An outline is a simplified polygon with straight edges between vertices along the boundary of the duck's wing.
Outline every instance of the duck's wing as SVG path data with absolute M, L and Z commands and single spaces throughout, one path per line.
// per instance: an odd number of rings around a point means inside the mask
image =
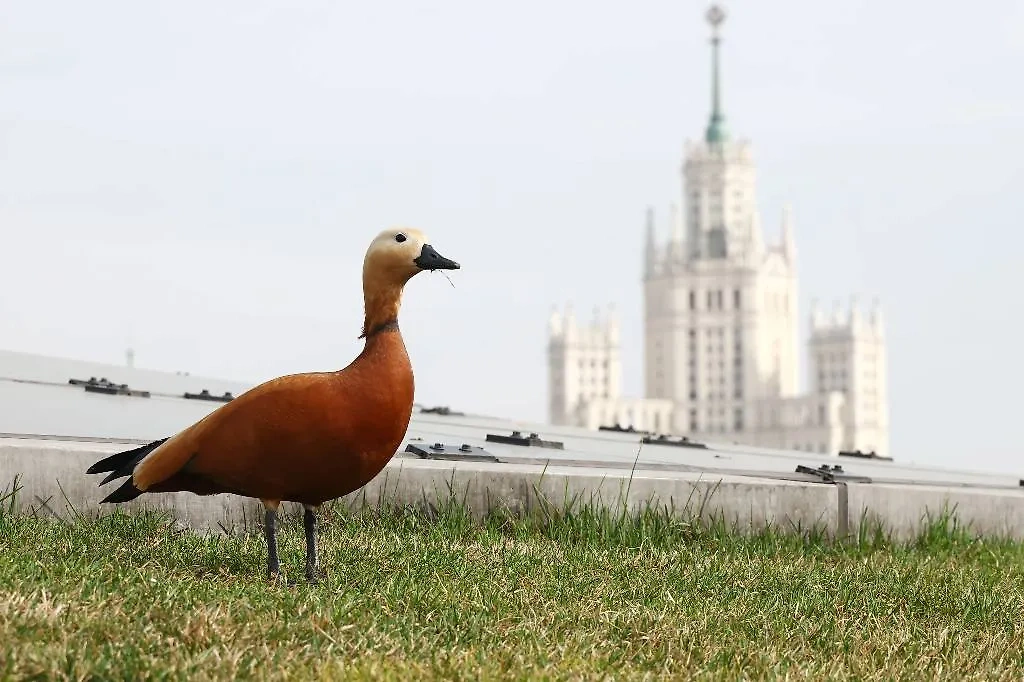
M 101 484 L 121 476 L 129 476 L 124 484 L 105 498 L 102 502 L 122 502 L 131 500 L 148 491 L 159 492 L 195 488 L 197 484 L 206 492 L 237 491 L 238 482 L 245 479 L 245 467 L 259 458 L 266 446 L 257 439 L 258 425 L 274 419 L 277 405 L 309 401 L 309 395 L 323 389 L 324 379 L 320 372 L 284 376 L 264 383 L 237 397 L 170 438 L 106 458 L 89 469 L 90 473 L 107 470 L 112 471 Z M 230 477 L 234 483 L 202 480 L 201 470 L 230 470 L 236 465 Z M 117 468 L 103 468 L 105 461 L 108 467 L 118 464 Z M 198 471 L 191 471 L 193 461 Z

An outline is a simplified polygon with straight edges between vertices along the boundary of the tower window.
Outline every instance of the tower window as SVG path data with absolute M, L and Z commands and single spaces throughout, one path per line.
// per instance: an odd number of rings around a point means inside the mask
M 734 308 L 737 310 L 741 309 L 741 293 L 740 289 L 735 289 L 733 293 L 734 304 Z
M 689 291 L 689 310 L 696 310 L 696 291 Z

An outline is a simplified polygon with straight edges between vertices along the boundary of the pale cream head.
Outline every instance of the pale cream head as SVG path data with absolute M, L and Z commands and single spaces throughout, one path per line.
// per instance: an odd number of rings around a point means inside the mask
M 392 322 L 396 322 L 404 285 L 421 270 L 460 269 L 459 264 L 438 254 L 421 231 L 411 228 L 393 228 L 382 231 L 371 243 L 364 258 L 363 279 L 365 314 L 362 336 L 369 338 Z
M 389 284 L 403 284 L 420 271 L 439 269 L 459 269 L 459 264 L 439 255 L 430 244 L 423 232 L 414 228 L 392 228 L 381 231 L 370 244 L 365 255 L 363 268 L 364 282 L 369 278 L 382 285 Z

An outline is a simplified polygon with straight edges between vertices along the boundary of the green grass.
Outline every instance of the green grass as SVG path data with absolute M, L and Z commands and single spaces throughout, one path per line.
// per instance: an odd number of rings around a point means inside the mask
M 284 571 L 300 580 L 297 586 L 271 585 L 265 579 L 265 546 L 258 532 L 215 538 L 177 530 L 164 515 L 120 513 L 68 523 L 0 512 L 0 679 L 398 679 L 825 679 L 1020 679 L 1024 674 L 1024 547 L 1007 541 L 978 541 L 940 517 L 915 541 L 899 545 L 874 532 L 840 545 L 808 533 L 766 532 L 755 537 L 679 522 L 653 510 L 628 518 L 584 509 L 523 519 L 499 516 L 475 523 L 454 504 L 432 514 L 408 509 L 358 513 L 331 508 L 320 526 L 325 582 L 314 588 L 301 581 L 304 545 L 298 516 L 286 519 L 279 536 Z

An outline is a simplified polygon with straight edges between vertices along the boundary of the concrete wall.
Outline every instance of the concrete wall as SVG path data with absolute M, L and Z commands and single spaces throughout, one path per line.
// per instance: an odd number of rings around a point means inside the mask
M 738 476 L 710 476 L 688 472 L 634 471 L 631 478 L 629 470 L 582 467 L 547 467 L 525 464 L 459 463 L 401 458 L 393 460 L 383 474 L 354 496 L 373 505 L 388 499 L 412 504 L 426 496 L 431 500 L 446 499 L 451 491 L 477 515 L 498 507 L 521 513 L 547 504 L 556 509 L 592 503 L 612 509 L 638 511 L 651 504 L 667 508 L 680 518 L 724 521 L 742 530 L 760 529 L 767 525 L 806 528 L 815 526 L 827 529 L 837 527 L 837 493 L 834 487 Z
M 443 503 L 452 493 L 478 515 L 499 507 L 519 513 L 547 505 L 561 510 L 568 505 L 593 503 L 621 510 L 624 504 L 634 511 L 650 503 L 667 507 L 680 517 L 722 520 L 742 531 L 757 530 L 769 525 L 786 530 L 818 528 L 835 536 L 858 532 L 861 522 L 880 522 L 901 538 L 913 535 L 930 513 L 933 517 L 954 504 L 960 520 L 985 533 L 1024 537 L 1024 495 L 1021 491 L 868 484 L 833 485 L 741 476 L 722 476 L 689 472 L 635 471 L 618 470 L 586 467 L 547 467 L 535 465 L 426 460 L 397 456 L 374 481 L 344 500 L 350 505 Z M 15 477 L 20 477 L 19 508 L 24 512 L 69 517 L 75 512 L 93 514 L 100 510 L 99 501 L 116 483 L 98 489 L 100 477 L 83 473 L 95 460 L 134 444 L 0 438 L 0 489 L 10 489 Z M 204 530 L 235 529 L 263 518 L 260 502 L 231 495 L 201 497 L 186 493 L 147 495 L 121 507 L 166 509 L 187 526 Z
M 0 489 L 9 493 L 17 476 L 19 485 L 18 506 L 22 512 L 70 518 L 77 513 L 94 513 L 100 509 L 99 501 L 116 487 L 118 483 L 112 482 L 101 489 L 97 486 L 103 475 L 86 475 L 84 471 L 96 461 L 109 454 L 138 446 L 134 444 L 99 443 L 46 440 L 0 439 Z M 222 523 L 228 529 L 262 517 L 262 505 L 258 502 L 227 495 L 203 497 L 176 493 L 147 496 L 119 506 L 132 509 L 148 507 L 168 510 L 183 523 L 197 528 L 218 529 Z
M 900 539 L 909 539 L 925 520 L 925 516 L 937 517 L 947 512 L 954 516 L 974 534 L 996 537 L 1024 538 L 1024 491 L 1007 490 L 988 490 L 981 492 L 972 489 L 929 486 L 912 486 L 888 484 L 861 484 L 849 483 L 847 504 L 850 533 L 855 535 L 863 529 L 869 532 L 879 524 L 886 526 Z

